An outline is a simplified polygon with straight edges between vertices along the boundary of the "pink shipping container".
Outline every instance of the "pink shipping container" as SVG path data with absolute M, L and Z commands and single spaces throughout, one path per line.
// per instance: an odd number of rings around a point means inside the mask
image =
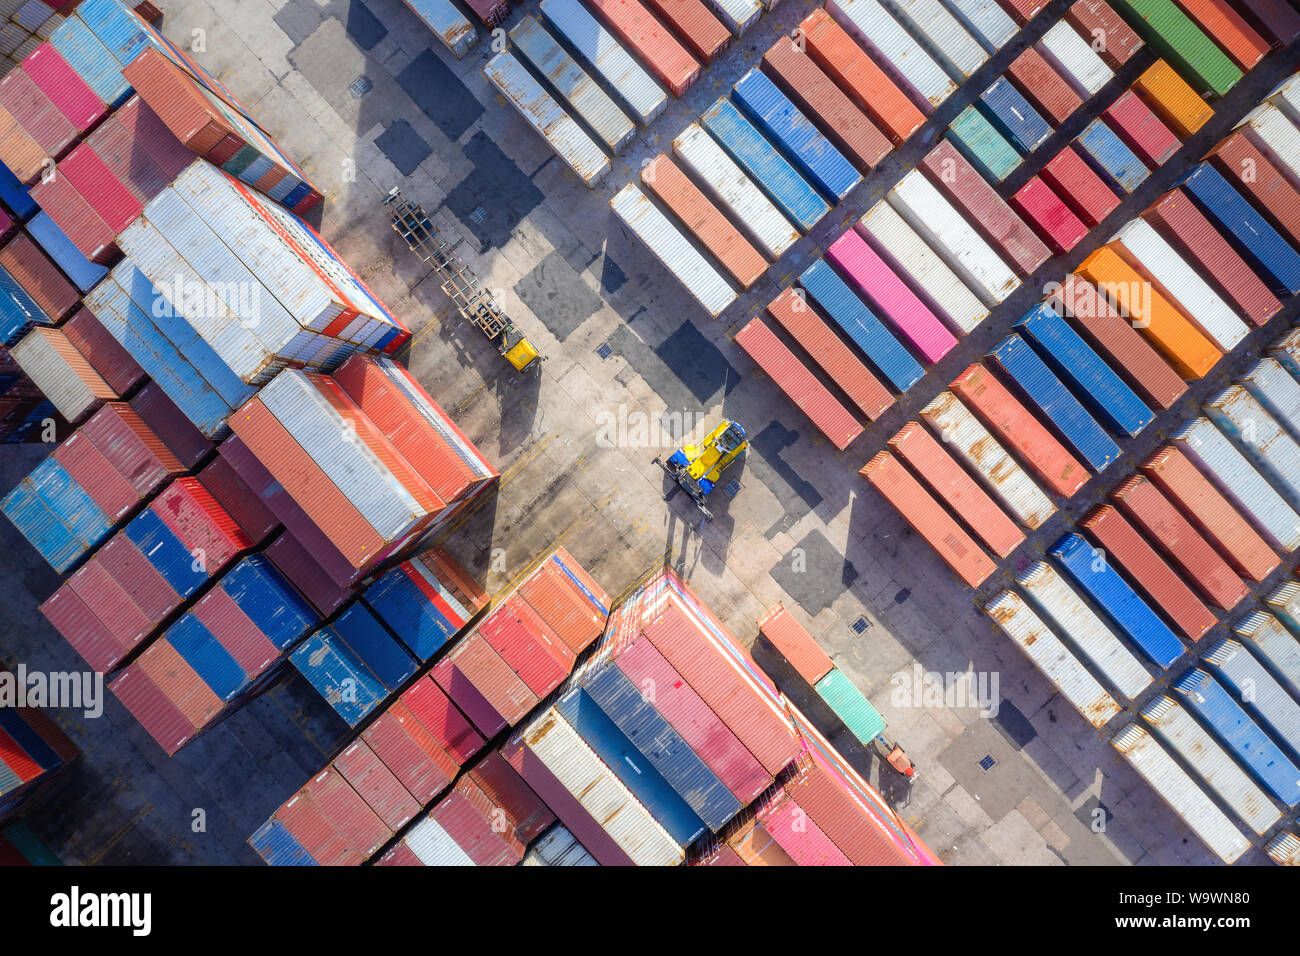
M 110 117 L 87 140 L 94 153 L 140 204 L 146 204 L 169 184 L 169 178 L 132 136 L 130 132 L 114 117 Z
M 196 618 L 204 625 L 251 679 L 256 679 L 282 656 L 282 652 L 272 644 L 224 589 L 218 587 L 211 590 L 191 608 Z
M 374 863 L 375 866 L 420 866 L 424 865 L 415 853 L 403 842 L 397 844 Z
M 68 339 L 118 395 L 125 396 L 146 377 L 144 371 L 132 357 L 87 308 L 80 307 L 62 324 L 61 329 Z
M 79 431 L 71 436 L 56 448 L 53 455 L 73 479 L 77 481 L 114 524 L 133 512 L 141 500 L 140 494 L 94 445 L 86 435 Z
M 466 777 L 458 782 L 452 792 L 436 805 L 430 814 L 478 866 L 513 866 L 523 858 L 525 847 L 510 829 L 498 829 L 494 823 L 500 812 L 492 805 L 492 801 L 473 780 Z
M 483 748 L 485 741 L 474 729 L 466 717 L 455 706 L 430 675 L 424 675 L 401 695 L 400 701 L 421 724 L 458 767 L 464 765 Z
M 161 169 L 169 182 L 192 163 L 197 161 L 195 154 L 181 143 L 160 118 L 139 96 L 134 96 L 113 113 L 112 119 L 124 127 L 140 150 Z
M 109 402 L 98 411 L 79 430 L 132 486 L 141 497 L 147 496 L 169 477 L 184 473 L 184 466 L 132 408 L 124 403 Z
M 18 67 L 10 71 L 0 82 L 0 106 L 7 110 L 17 124 L 37 143 L 47 156 L 54 158 L 62 156 L 76 139 L 78 131 L 70 120 L 22 68 Z
M 47 181 L 39 182 L 31 188 L 30 195 L 60 228 L 83 255 L 92 262 L 111 266 L 122 255 L 115 244 L 115 233 L 71 183 L 66 175 L 55 175 Z
M 89 203 L 96 213 L 116 235 L 140 215 L 143 205 L 118 179 L 95 153 L 89 144 L 83 143 L 71 152 L 59 165 L 58 170 Z
M 532 693 L 540 699 L 560 685 L 573 669 L 575 655 L 522 598 L 515 596 L 505 601 L 482 621 L 476 630 L 523 681 Z
M 126 669 L 109 684 L 109 689 L 131 713 L 146 731 L 168 755 L 174 755 L 194 734 L 194 727 L 177 706 L 168 699 L 138 663 Z
M 456 763 L 437 746 L 436 742 L 403 705 L 395 703 L 377 717 L 364 731 L 361 738 L 376 754 L 415 799 L 425 805 L 449 785 L 457 771 Z
M 782 791 L 774 801 L 759 809 L 757 818 L 779 846 L 800 866 L 852 866 L 851 862 L 795 801 Z
M 187 549 L 203 556 L 209 574 L 215 576 L 219 569 L 241 552 L 250 548 L 253 544 L 235 521 L 212 497 L 198 480 L 192 477 L 182 477 L 176 479 L 162 491 L 150 506 Z
M 113 669 L 153 631 L 153 624 L 127 593 L 99 563 L 93 560 L 88 562 L 70 577 L 64 585 L 78 595 L 89 611 L 98 617 L 118 645 L 120 652 L 108 664 L 107 670 Z
M 84 134 L 106 115 L 107 107 L 54 47 L 51 43 L 44 43 L 24 59 L 21 67 L 69 120 L 78 132 Z
M 828 248 L 827 256 L 912 344 L 918 353 L 930 364 L 937 362 L 955 346 L 957 340 L 947 328 L 855 230 L 848 230 Z
M 1132 89 L 1126 91 L 1109 107 L 1102 114 L 1106 123 L 1147 167 L 1156 169 L 1172 158 L 1181 146 L 1180 139 L 1145 103 Z
M 1041 177 L 1084 223 L 1088 227 L 1096 226 L 1119 205 L 1120 199 L 1092 169 L 1072 146 L 1067 145 L 1041 171 Z
M 655 76 L 677 96 L 681 96 L 700 75 L 700 65 L 674 37 L 653 16 L 638 0 L 588 0 L 588 5 L 596 11 L 609 27 L 650 69 Z
M 102 546 L 91 560 L 106 569 L 116 582 L 156 626 L 181 604 L 181 599 L 172 587 L 152 565 L 135 544 L 120 532 Z
M 1057 252 L 1067 252 L 1080 242 L 1087 234 L 1088 228 L 1070 209 L 1044 180 L 1035 175 L 1010 197 L 1010 204 L 1027 221 L 1034 225 L 1039 234 Z
M 421 805 L 406 789 L 392 772 L 364 741 L 356 740 L 332 761 L 332 766 L 368 805 L 389 830 L 396 832 L 419 812 Z
M 40 605 L 39 609 L 61 635 L 94 670 L 101 672 L 109 670 L 112 662 L 120 657 L 122 648 L 107 628 L 74 591 L 65 586 L 55 591 L 53 595 Z
M 467 777 L 492 803 L 521 843 L 529 844 L 555 822 L 555 816 L 497 751 L 490 751 L 469 771 Z

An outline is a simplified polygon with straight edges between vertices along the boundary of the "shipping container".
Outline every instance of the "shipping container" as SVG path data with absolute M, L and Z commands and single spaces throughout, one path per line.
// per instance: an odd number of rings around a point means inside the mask
M 957 85 L 878 0 L 829 0 L 825 8 L 841 27 L 852 36 L 912 99 L 914 104 L 927 115 L 957 89 Z
M 1293 866 L 1300 865 L 1300 839 L 1294 834 L 1285 830 L 1280 832 L 1263 847 L 1264 851 L 1274 863 L 1284 866 Z
M 886 728 L 886 721 L 844 673 L 838 669 L 833 669 L 813 687 L 817 694 L 863 746 L 870 746 Z
M 993 53 L 1010 41 L 1018 31 L 1018 27 L 1014 20 L 1004 12 L 995 0 L 949 0 L 949 4 L 960 21 L 982 44 L 988 52 Z
M 970 77 L 988 58 L 988 54 L 957 17 L 936 0 L 891 0 L 890 6 L 901 14 L 915 35 L 923 36 L 929 49 L 933 51 L 938 61 L 954 79 L 960 82 Z
M 1031 153 L 1052 135 L 1053 129 L 1005 77 L 999 77 L 994 83 L 980 94 L 978 106 L 982 115 L 1023 154 Z
M 1055 506 L 1034 481 L 1011 457 L 968 409 L 951 392 L 943 392 L 918 413 L 979 477 L 987 488 L 1025 528 L 1033 530 L 1042 525 L 1055 510 Z
M 1041 177 L 1033 176 L 1009 198 L 1010 203 L 1026 222 L 1031 223 L 1054 251 L 1062 253 L 1070 250 L 1087 236 L 1088 227 Z
M 1225 863 L 1230 865 L 1246 853 L 1250 845 L 1230 819 L 1207 797 L 1204 791 L 1169 755 L 1152 736 L 1134 722 L 1112 737 L 1112 744 L 1186 825 L 1213 852 Z
M 521 864 L 525 866 L 595 866 L 599 865 L 595 860 L 568 830 L 560 824 L 555 824 L 530 847 Z
M 1082 221 L 1088 227 L 1096 226 L 1119 205 L 1120 200 L 1110 188 L 1086 162 L 1074 147 L 1068 145 L 1043 167 L 1041 177 Z
M 1300 752 L 1300 705 L 1244 645 L 1228 637 L 1219 641 L 1206 652 L 1203 658 L 1223 683 L 1234 691 L 1248 711 L 1294 759 Z
M 1147 178 L 1149 171 L 1137 156 L 1103 120 L 1098 119 L 1091 122 L 1073 142 L 1082 153 L 1103 176 L 1114 191 L 1119 195 L 1129 194 Z
M 836 667 L 817 642 L 779 601 L 767 610 L 759 619 L 758 624 L 760 632 L 810 686 L 814 686 Z
M 1083 657 L 1089 660 L 1115 690 L 1128 699 L 1135 699 L 1151 684 L 1151 676 L 1136 656 L 1116 637 L 1114 633 L 1046 561 L 1035 561 L 1014 579 L 1038 609 Z
M 1213 110 L 1165 60 L 1158 60 L 1134 81 L 1131 88 L 1181 139 L 1186 139 L 1202 127 L 1213 115 Z
M 480 35 L 473 25 L 450 0 L 404 0 L 407 6 L 438 38 L 455 57 L 462 58 L 477 42 Z
M 1043 56 L 1036 47 L 1029 46 L 1007 66 L 1006 75 L 1019 91 L 1046 118 L 1058 127 L 1081 106 L 1082 100 L 1069 83 Z
M 0 82 L 0 105 L 8 115 L 8 120 L 34 141 L 49 158 L 60 158 L 78 138 L 82 131 L 33 79 L 24 67 L 20 66 L 9 71 Z M 8 163 L 16 157 L 6 148 L 0 155 Z
M 1088 723 L 1097 728 L 1103 727 L 1120 712 L 1120 707 L 1053 632 L 1014 591 L 1004 589 L 985 604 L 985 611 L 999 627 L 1075 708 Z
M 1045 6 L 1044 0 L 1000 0 L 1003 6 L 1013 17 L 1019 25 L 1023 26 Z
M 973 104 L 961 112 L 948 127 L 946 139 L 956 145 L 966 158 L 978 169 L 984 177 L 995 182 L 1001 182 L 1020 166 L 1022 159 L 1010 142 Z
M 1238 380 L 1268 412 L 1293 438 L 1300 437 L 1300 384 L 1278 359 L 1266 356 L 1247 368 Z
M 1179 5 L 1243 72 L 1251 70 L 1270 50 L 1270 43 L 1259 35 L 1240 13 L 1224 0 L 1178 0 Z
M 1293 245 L 1300 241 L 1300 192 L 1270 160 L 1240 130 L 1220 142 L 1206 157 L 1234 187 L 1251 201 L 1256 209 Z
M 1181 141 L 1132 90 L 1127 90 L 1103 112 L 1103 116 L 1107 124 L 1134 153 L 1151 169 L 1160 167 L 1177 152 L 1181 145 Z
M 82 294 L 91 290 L 108 272 L 106 267 L 91 263 L 48 214 L 41 211 L 26 224 L 26 231 L 40 246 L 45 253 L 73 283 Z
M 588 6 L 599 13 L 602 20 L 615 35 L 642 60 L 662 85 L 666 87 L 676 96 L 681 96 L 699 77 L 700 65 L 660 22 L 637 0 L 588 0 Z
M 1138 30 L 1157 53 L 1176 67 L 1185 78 L 1203 92 L 1222 96 L 1242 78 L 1242 72 L 1188 16 L 1171 0 L 1115 0 L 1114 7 Z
M 1284 0 L 1245 0 L 1240 11 L 1256 29 L 1260 31 L 1278 47 L 1288 45 L 1300 36 L 1300 15 Z
M 1300 507 L 1300 447 L 1249 390 L 1238 383 L 1210 397 L 1203 405 L 1203 410 L 1222 431 L 1236 439 L 1248 458 L 1293 507 Z
M 1144 45 L 1142 40 L 1114 10 L 1105 0 L 1078 0 L 1066 10 L 1065 18 L 1090 44 L 1112 70 L 1117 70 L 1125 63 Z
M 1293 184 L 1300 178 L 1300 130 L 1297 126 L 1297 121 L 1274 104 L 1266 102 L 1246 115 L 1237 126 L 1275 167 L 1283 171 Z
M 1072 86 L 1081 98 L 1087 99 L 1099 92 L 1114 75 L 1088 40 L 1083 37 L 1065 20 L 1061 20 L 1048 29 L 1039 41 L 1038 48 L 1043 55 Z
M 94 411 L 105 401 L 117 398 L 117 394 L 77 350 L 60 330 L 37 326 L 9 350 L 13 358 L 31 380 L 47 397 L 68 423 L 77 423 Z
M 710 7 L 723 21 L 734 36 L 740 36 L 761 18 L 765 8 L 756 0 L 710 0 Z
M 648 0 L 648 5 L 674 32 L 699 62 L 706 66 L 729 45 L 731 38 L 729 31 L 701 0 Z
M 1300 330 L 1290 329 L 1268 346 L 1267 354 L 1277 360 L 1292 375 L 1300 378 Z
M 1300 586 L 1291 581 L 1278 587 L 1266 597 L 1266 602 L 1278 615 L 1252 611 L 1233 626 L 1233 633 L 1249 642 L 1260 660 L 1293 696 L 1300 694 L 1300 645 L 1296 639 L 1297 608 Z

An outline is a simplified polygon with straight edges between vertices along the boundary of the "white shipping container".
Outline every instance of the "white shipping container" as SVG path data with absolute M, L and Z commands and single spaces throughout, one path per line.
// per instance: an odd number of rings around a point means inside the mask
M 595 81 L 556 41 L 534 17 L 525 15 L 508 33 L 514 47 L 564 98 L 574 113 L 591 127 L 612 153 L 616 153 L 636 136 L 636 126 Z
M 740 36 L 762 17 L 765 8 L 756 0 L 708 0 L 707 4 L 736 37 Z
M 427 817 L 413 826 L 403 841 L 406 845 L 425 866 L 476 866 L 474 862 L 436 820 Z
M 866 237 L 872 239 L 939 308 L 941 318 L 946 318 L 950 327 L 959 335 L 970 334 L 990 312 L 981 301 L 887 202 L 881 200 L 861 218 L 857 228 Z
M 882 69 L 886 71 L 927 115 L 957 89 L 956 83 L 877 0 L 827 0 L 826 9 L 841 27 L 858 41 Z
M 507 51 L 496 55 L 484 67 L 484 75 L 535 131 L 545 139 L 554 151 L 588 188 L 593 188 L 610 172 L 610 161 L 602 150 L 541 86 L 512 54 Z
M 667 96 L 650 75 L 638 64 L 613 35 L 607 30 L 576 0 L 542 0 L 541 12 L 562 37 L 579 52 L 626 104 L 641 124 L 647 125 L 667 107 Z
M 912 227 L 990 308 L 1007 298 L 1021 284 L 1016 275 L 937 189 L 918 169 L 912 169 L 885 198 Z
M 985 486 L 1017 519 L 1026 528 L 1032 530 L 1042 525 L 1056 509 L 1050 499 L 1033 480 L 1008 454 L 971 412 L 950 392 L 944 391 L 918 413 L 937 434 L 982 480 Z
M 1140 661 L 1090 608 L 1051 565 L 1043 561 L 1036 561 L 1015 578 L 1016 582 L 1030 597 L 1033 602 L 1120 694 L 1131 700 L 1135 699 L 1150 685 L 1152 678 Z
M 1300 839 L 1293 833 L 1286 831 L 1281 831 L 1271 840 L 1264 847 L 1265 852 L 1276 864 L 1286 866 L 1300 866 Z
M 1282 620 L 1287 621 L 1289 627 L 1300 623 L 1297 613 L 1300 609 L 1300 585 L 1289 581 L 1273 591 L 1266 599 L 1276 615 L 1256 611 L 1249 614 L 1232 627 L 1233 633 L 1251 643 L 1269 668 L 1289 689 L 1300 700 L 1300 644 L 1293 633 L 1283 626 Z
M 985 605 L 985 611 L 1091 725 L 1100 728 L 1121 711 L 1119 705 L 1087 671 L 1071 652 L 1015 592 L 1005 589 Z
M 691 244 L 684 234 L 632 183 L 628 183 L 609 201 L 614 213 L 644 243 L 667 270 L 672 273 L 714 319 L 735 299 L 735 293 L 723 277 Z
M 1188 827 L 1225 863 L 1232 864 L 1249 849 L 1249 843 L 1233 823 L 1207 796 L 1198 784 L 1181 768 L 1146 730 L 1134 722 L 1121 730 L 1112 739 L 1113 745 Z
M 1281 363 L 1291 375 L 1300 378 L 1300 329 L 1292 329 L 1284 334 L 1268 347 L 1268 354 Z
M 1300 74 L 1295 74 L 1284 80 L 1275 87 L 1264 100 L 1280 109 L 1292 122 L 1300 126 Z
M 32 382 L 70 423 L 75 423 L 97 407 L 103 400 L 117 398 L 116 394 L 97 372 L 82 358 L 77 361 L 80 370 L 74 370 L 68 359 L 74 357 L 61 354 L 51 336 L 59 333 L 36 325 L 21 340 L 9 348 L 10 355 Z M 64 339 L 63 344 L 66 349 L 75 352 L 73 346 Z
M 778 258 L 800 237 L 797 228 L 793 225 L 698 123 L 692 123 L 673 142 L 674 153 L 717 201 L 723 204 L 768 254 L 773 261 Z
M 1244 372 L 1239 381 L 1293 438 L 1300 438 L 1300 384 L 1275 357 L 1266 356 L 1255 363 Z
M 1234 813 L 1256 833 L 1262 834 L 1281 818 L 1280 812 L 1260 787 L 1256 785 L 1219 743 L 1172 697 L 1161 695 L 1142 708 L 1141 715 L 1159 735 L 1197 774 L 1210 790 L 1218 794 Z
M 1300 547 L 1300 517 L 1208 418 L 1201 417 L 1188 422 L 1172 437 L 1175 443 L 1266 538 L 1289 553 Z
M 567 828 L 560 824 L 555 824 L 546 831 L 530 848 L 523 859 L 521 865 L 528 866 L 595 866 L 599 865 Z
M 450 0 L 405 0 L 406 5 L 419 17 L 457 59 L 462 58 L 474 45 L 478 40 L 478 31 Z
M 1219 345 L 1224 352 L 1231 352 L 1249 333 L 1250 329 L 1212 288 L 1146 220 L 1136 217 L 1118 231 L 1114 236 L 1136 259 L 1155 282 L 1162 293 L 1176 302 L 1197 327 Z
M 1245 387 L 1234 385 L 1213 396 L 1203 405 L 1203 409 L 1220 429 L 1237 440 L 1247 457 L 1293 507 L 1300 506 L 1300 447 Z
M 975 37 L 981 41 L 989 52 L 995 52 L 1012 39 L 1019 29 L 1015 22 L 995 0 L 947 0 L 949 6 Z
M 1265 103 L 1246 115 L 1236 128 L 1241 129 L 1266 158 L 1287 175 L 1293 185 L 1300 186 L 1300 128 L 1273 104 Z
M 677 865 L 683 861 L 683 850 L 553 707 L 540 716 L 522 735 L 523 741 L 564 787 L 603 828 L 637 866 Z
M 1038 45 L 1039 52 L 1071 83 L 1082 98 L 1086 99 L 1098 92 L 1113 76 L 1113 72 L 1092 47 L 1067 21 L 1061 20 L 1051 27 L 1043 36 Z
M 891 11 L 900 15 L 900 19 L 911 24 L 915 33 L 921 33 L 933 48 L 941 65 L 959 82 L 969 78 L 989 57 L 981 45 L 951 12 L 941 5 L 939 0 L 890 0 Z

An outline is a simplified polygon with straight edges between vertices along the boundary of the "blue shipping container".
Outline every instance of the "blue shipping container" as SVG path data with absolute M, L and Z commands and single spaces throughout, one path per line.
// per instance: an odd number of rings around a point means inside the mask
M 345 643 L 380 680 L 389 691 L 395 691 L 416 672 L 417 664 L 412 658 L 363 604 L 358 602 L 347 609 L 331 624 L 322 630 L 335 636 L 338 642 Z
M 702 125 L 734 160 L 791 221 L 806 233 L 829 211 L 829 206 L 794 168 L 727 99 L 719 99 L 701 118 Z
M 1218 738 L 1265 787 L 1287 806 L 1296 806 L 1300 801 L 1300 770 L 1244 711 L 1224 688 L 1207 672 L 1198 668 L 1191 668 L 1173 683 L 1174 689 L 1186 700 L 1189 707 L 1208 724 Z
M 273 646 L 281 650 L 286 650 L 319 621 L 319 615 L 301 598 L 296 590 L 266 558 L 260 555 L 250 555 L 239 561 L 223 577 L 219 585 Z
M 3 499 L 3 511 L 39 554 L 60 574 L 71 567 L 85 550 L 85 546 L 54 511 L 50 509 L 28 482 L 24 480 Z
M 1117 188 L 1124 193 L 1130 193 L 1148 177 L 1149 171 L 1141 161 L 1102 120 L 1096 119 L 1075 140 L 1082 149 L 1082 154 L 1113 188 Z
M 6 165 L 0 162 L 0 200 L 9 211 L 19 220 L 26 220 L 39 211 L 39 206 L 30 196 L 27 187 L 23 185 Z
M 45 212 L 41 211 L 27 223 L 26 229 L 32 237 L 83 293 L 87 292 L 108 274 L 107 267 L 90 262 L 76 247 L 61 229 Z
M 205 571 L 195 569 L 200 563 L 153 510 L 145 509 L 129 522 L 124 529 L 127 536 L 139 549 L 144 556 L 182 598 L 190 597 L 204 584 L 208 576 Z
M 116 106 L 126 101 L 134 91 L 122 74 L 122 65 L 93 33 L 84 21 L 73 15 L 64 20 L 50 35 L 50 42 L 83 80 L 107 105 Z
M 1037 345 L 1042 356 L 1057 374 L 1074 386 L 1076 393 L 1082 395 L 1089 406 L 1115 431 L 1134 437 L 1154 420 L 1153 413 L 1118 375 L 1051 306 L 1042 303 L 1033 308 L 1015 325 Z
M 733 97 L 746 114 L 825 195 L 837 201 L 842 199 L 863 179 L 857 170 L 764 73 L 755 67 L 733 85 Z
M 1213 166 L 1203 161 L 1174 185 L 1183 185 L 1196 204 L 1220 229 L 1224 236 L 1251 265 L 1265 283 L 1277 294 L 1294 294 L 1300 291 L 1300 255 Z
M 825 260 L 819 260 L 799 275 L 799 284 L 832 320 L 843 330 L 898 393 L 906 392 L 924 376 L 924 369 L 889 331 Z
M 1031 153 L 1052 135 L 1053 129 L 1033 107 L 1005 77 L 1000 77 L 980 95 L 977 106 L 985 118 L 1023 154 Z
M 33 489 L 72 531 L 85 547 L 89 548 L 106 536 L 112 526 L 110 519 L 82 487 L 63 467 L 55 458 L 49 456 L 37 465 L 26 480 L 30 482 Z
M 231 701 L 250 686 L 250 678 L 226 648 L 222 646 L 209 629 L 192 613 L 186 613 L 167 629 L 164 636 L 172 646 L 216 695 L 224 701 Z
M 437 607 L 400 568 L 394 568 L 369 587 L 364 594 L 364 601 L 420 661 L 427 661 L 455 635 L 455 629 Z
M 1098 473 L 1120 457 L 1120 448 L 1056 376 L 1047 365 L 1019 335 L 1010 334 L 985 355 L 991 363 L 1003 371 L 1020 389 L 1029 401 L 1079 455 Z
M 1179 639 L 1159 617 L 1129 586 L 1099 552 L 1077 533 L 1070 533 L 1059 539 L 1049 552 L 1071 579 L 1099 605 L 1129 639 L 1137 645 L 1149 659 L 1162 668 L 1168 668 L 1183 652 L 1183 645 Z
M 741 803 L 736 798 L 619 668 L 610 661 L 599 669 L 583 676 L 582 686 L 601 709 L 624 733 L 645 759 L 651 763 L 711 831 L 717 831 L 741 810 Z
M 0 266 L 0 344 L 13 345 L 35 324 L 49 325 L 54 324 L 27 292 L 4 268 Z
M 1204 656 L 1204 661 L 1212 667 L 1224 683 L 1233 690 L 1251 715 L 1263 726 L 1272 731 L 1274 737 L 1293 758 L 1300 758 L 1300 706 L 1243 644 L 1232 640 L 1225 639 L 1218 642 Z
M 51 771 L 58 768 L 63 762 L 61 758 L 12 707 L 0 707 L 0 729 L 4 730 L 25 753 L 45 771 Z
M 328 631 L 322 631 L 308 637 L 289 657 L 293 665 L 323 698 L 350 726 L 355 727 L 387 698 L 388 692 L 375 674 L 371 672 L 347 645 L 330 635 Z
M 263 824 L 247 841 L 267 864 L 273 866 L 313 866 L 318 865 L 291 833 L 277 820 L 272 819 Z
M 84 0 L 76 9 L 75 15 L 87 23 L 90 29 L 122 67 L 129 64 L 152 43 L 136 18 L 120 0 Z

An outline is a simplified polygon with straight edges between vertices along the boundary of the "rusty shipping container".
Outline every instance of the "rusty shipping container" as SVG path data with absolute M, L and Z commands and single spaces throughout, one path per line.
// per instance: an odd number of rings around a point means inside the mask
M 1141 38 L 1105 0 L 1078 0 L 1066 10 L 1065 18 L 1084 38 L 1089 40 L 1095 50 L 1112 70 L 1117 70 L 1133 56 L 1144 44 Z
M 649 7 L 653 9 L 660 19 L 666 22 L 697 59 L 706 66 L 730 44 L 731 33 L 701 0 L 646 0 Z
M 1181 142 L 1175 134 L 1132 90 L 1127 90 L 1101 114 L 1106 123 L 1146 166 L 1154 170 L 1166 162 L 1180 149 Z

